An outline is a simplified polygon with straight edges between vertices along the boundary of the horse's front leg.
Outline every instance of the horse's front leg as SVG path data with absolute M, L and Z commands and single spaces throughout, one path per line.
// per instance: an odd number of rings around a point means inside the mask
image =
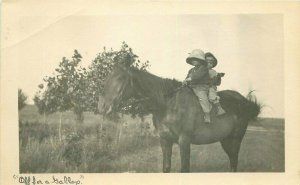
M 186 135 L 181 135 L 179 138 L 179 144 L 181 159 L 181 172 L 183 172 L 185 173 L 190 171 L 190 150 L 191 138 Z
M 165 173 L 169 173 L 171 169 L 171 164 L 172 150 L 173 142 L 163 138 L 161 138 L 160 141 L 162 149 L 163 155 L 163 172 Z

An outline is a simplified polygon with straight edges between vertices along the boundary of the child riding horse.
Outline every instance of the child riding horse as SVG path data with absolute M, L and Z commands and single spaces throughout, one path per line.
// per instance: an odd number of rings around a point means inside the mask
M 183 84 L 189 84 L 189 85 L 197 96 L 200 104 L 204 112 L 204 119 L 206 123 L 211 123 L 210 114 L 212 107 L 210 101 L 215 104 L 218 108 L 218 115 L 225 113 L 221 107 L 217 99 L 216 91 L 213 91 L 216 89 L 215 78 L 217 78 L 217 74 L 212 68 L 217 65 L 217 61 L 215 58 L 211 59 L 209 53 L 206 58 L 206 56 L 202 50 L 194 49 L 190 54 L 186 60 L 187 63 L 195 66 L 191 69 L 190 69 L 186 78 L 183 82 Z M 211 63 L 212 60 L 215 63 Z

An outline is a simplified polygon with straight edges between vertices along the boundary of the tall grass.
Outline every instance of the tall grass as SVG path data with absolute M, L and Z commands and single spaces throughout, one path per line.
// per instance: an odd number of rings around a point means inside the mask
M 20 173 L 49 173 L 66 172 L 70 173 L 75 172 L 113 172 L 114 170 L 115 160 L 121 156 L 136 152 L 140 150 L 144 150 L 152 146 L 156 146 L 159 144 L 158 137 L 154 135 L 149 131 L 149 127 L 138 124 L 129 126 L 125 124 L 110 122 L 105 122 L 101 125 L 97 124 L 81 125 L 67 124 L 63 124 L 62 129 L 62 140 L 59 139 L 58 134 L 58 124 L 44 124 L 36 122 L 32 123 L 28 122 L 24 123 L 20 122 L 19 126 L 20 160 Z

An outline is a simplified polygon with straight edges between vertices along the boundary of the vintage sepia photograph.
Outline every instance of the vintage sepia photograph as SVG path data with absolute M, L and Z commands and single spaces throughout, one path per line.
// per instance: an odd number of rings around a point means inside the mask
M 79 178 L 82 182 L 85 174 L 162 174 L 166 173 L 221 174 L 239 174 L 276 173 L 283 176 L 287 170 L 287 120 L 286 97 L 293 96 L 286 88 L 286 52 L 285 18 L 283 13 L 270 12 L 262 13 L 165 13 L 104 13 L 90 14 L 85 8 L 63 8 L 49 2 L 46 7 L 39 3 L 38 5 L 19 6 L 17 18 L 9 18 L 10 13 L 2 15 L 1 42 L 1 58 L 12 67 L 0 70 L 3 76 L 14 69 L 11 96 L 15 96 L 14 104 L 8 109 L 16 114 L 12 128 L 15 134 L 11 137 L 16 139 L 13 151 L 17 153 L 16 166 L 18 170 L 13 172 L 16 184 L 36 184 L 37 178 L 23 178 L 25 174 L 84 174 Z M 80 182 L 65 176 L 61 182 L 53 175 L 51 184 L 76 184 Z M 17 1 L 6 6 L 8 11 Z
M 112 172 L 225 172 L 233 171 L 256 172 L 284 172 L 284 138 L 283 45 L 283 16 L 274 14 L 248 14 L 244 15 L 194 15 L 89 16 L 85 17 L 71 16 L 58 20 L 55 24 L 45 28 L 16 46 L 8 49 L 23 51 L 20 55 L 19 70 L 40 69 L 30 73 L 20 72 L 18 78 L 20 83 L 18 92 L 20 172 L 25 173 L 85 172 L 89 173 Z M 18 24 L 26 31 L 33 31 L 38 21 L 42 25 L 45 21 L 40 17 L 23 17 Z M 31 22 L 32 28 L 26 27 Z

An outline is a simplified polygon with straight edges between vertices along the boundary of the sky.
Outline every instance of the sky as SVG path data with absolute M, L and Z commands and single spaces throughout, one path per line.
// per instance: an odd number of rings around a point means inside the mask
M 218 59 L 217 71 L 226 73 L 219 90 L 230 89 L 240 91 L 244 96 L 251 90 L 255 90 L 257 97 L 265 106 L 261 116 L 270 117 L 284 117 L 284 59 L 283 16 L 278 14 L 207 14 L 153 15 L 115 15 L 79 16 L 75 14 L 53 15 L 42 14 L 36 15 L 29 12 L 23 12 L 23 15 L 6 25 L 2 30 L 5 42 L 1 47 L 3 56 L 18 65 L 18 86 L 30 97 L 30 103 L 42 80 L 47 75 L 51 75 L 63 57 L 71 57 L 75 48 L 83 57 L 83 66 L 88 66 L 95 57 L 104 47 L 118 50 L 124 40 L 143 61 L 149 60 L 150 65 L 149 71 L 158 76 L 183 80 L 191 66 L 185 63 L 186 56 L 194 49 L 201 49 L 205 52 L 212 52 Z

